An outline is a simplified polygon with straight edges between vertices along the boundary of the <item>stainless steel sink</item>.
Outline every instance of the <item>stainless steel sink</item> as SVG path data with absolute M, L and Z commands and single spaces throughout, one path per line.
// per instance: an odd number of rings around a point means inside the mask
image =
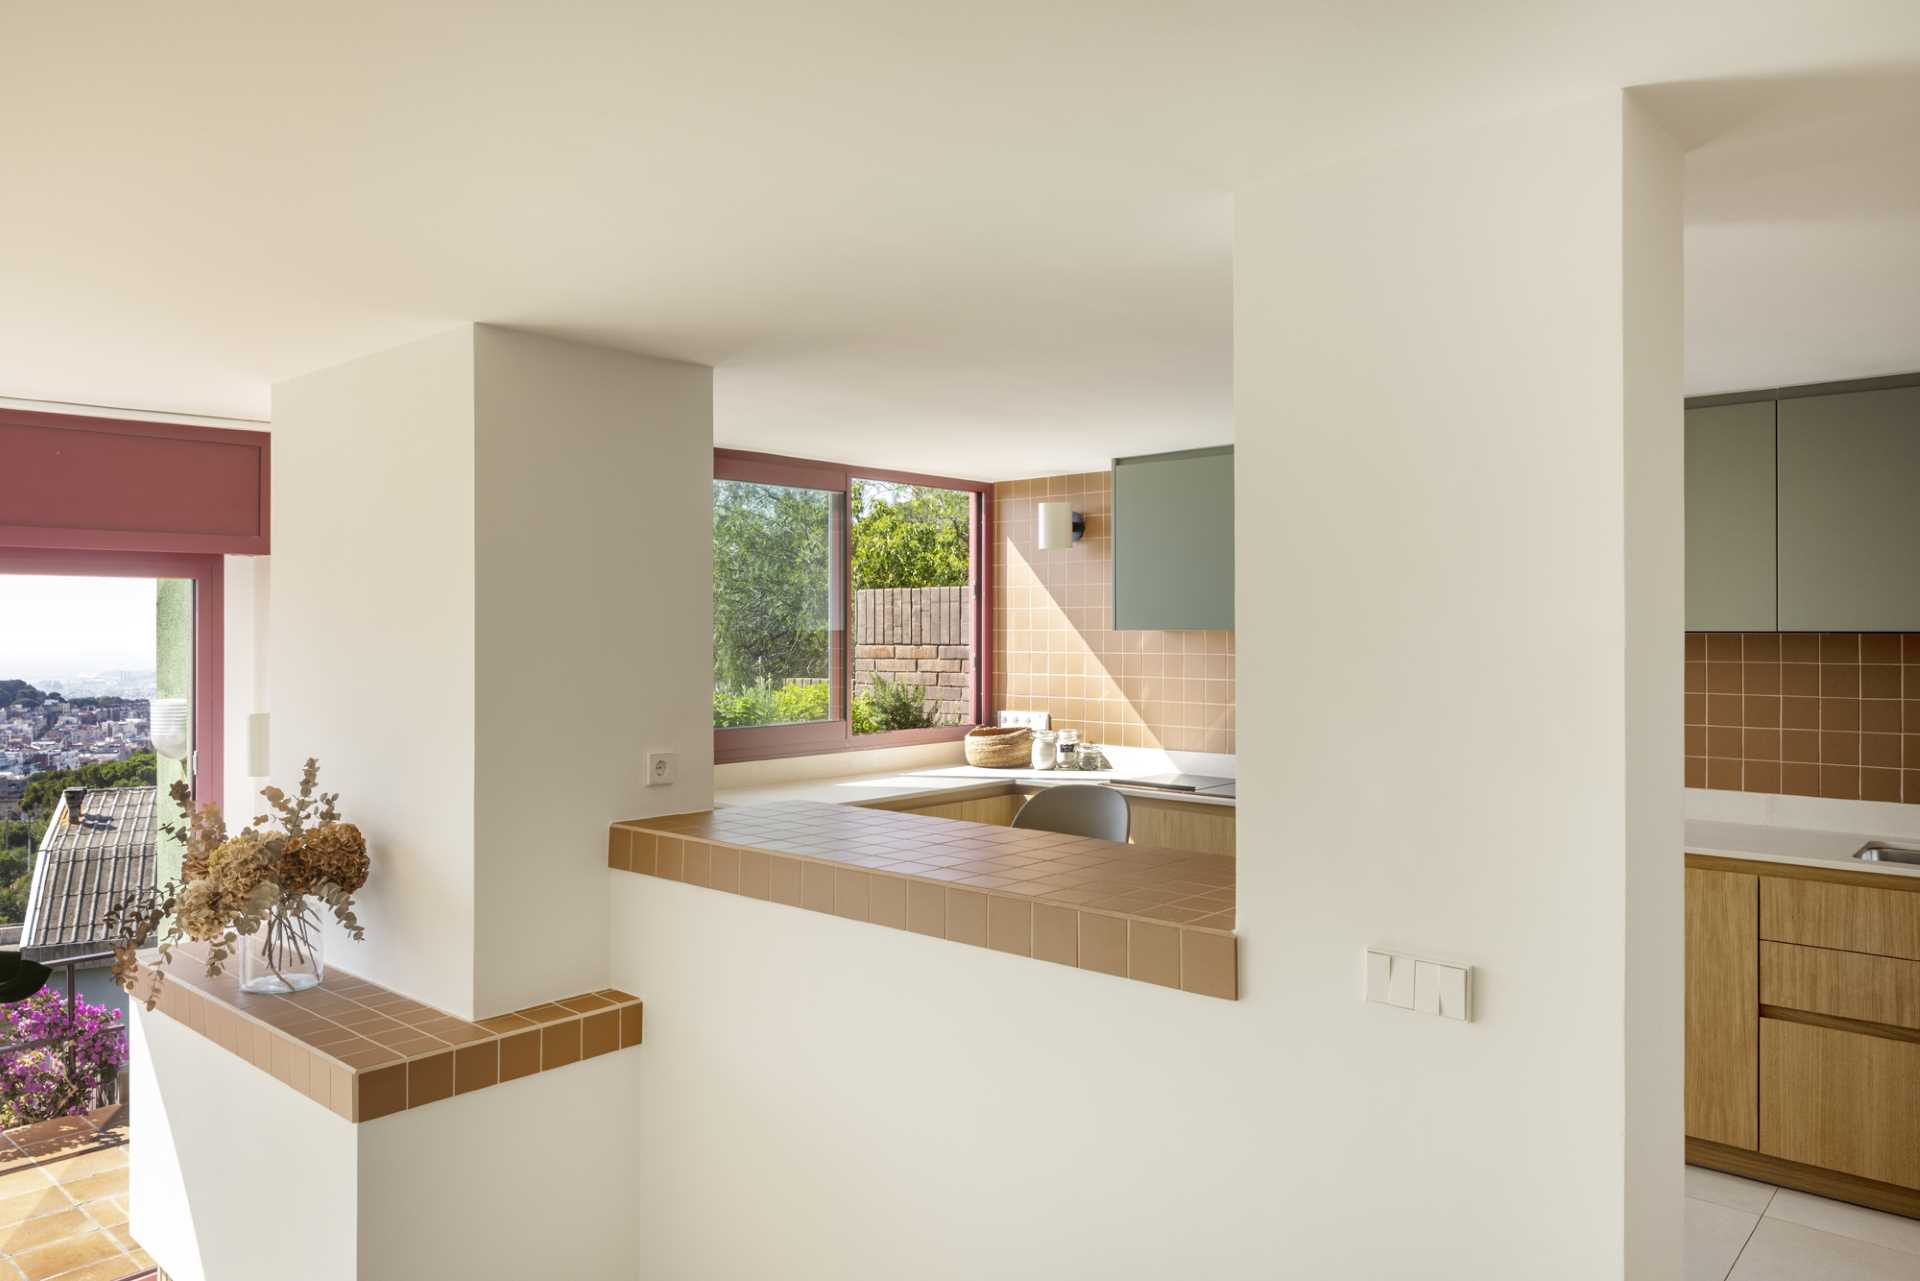
M 1902 847 L 1875 841 L 1868 843 L 1855 852 L 1852 857 L 1857 860 L 1871 862 L 1881 862 L 1920 865 L 1920 849 Z

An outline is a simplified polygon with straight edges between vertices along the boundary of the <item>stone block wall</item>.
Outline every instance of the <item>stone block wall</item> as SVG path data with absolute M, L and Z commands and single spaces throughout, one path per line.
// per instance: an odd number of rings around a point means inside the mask
M 920 686 L 941 723 L 967 723 L 973 719 L 973 684 L 976 668 L 973 648 L 974 616 L 971 588 L 861 589 L 855 593 L 854 695 L 869 692 L 876 676 L 893 683 Z

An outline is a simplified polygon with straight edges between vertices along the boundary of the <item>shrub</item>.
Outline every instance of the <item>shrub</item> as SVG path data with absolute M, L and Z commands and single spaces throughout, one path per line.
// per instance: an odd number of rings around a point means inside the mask
M 853 712 L 853 729 L 855 733 L 871 733 L 895 730 L 933 727 L 936 723 L 935 711 L 926 704 L 921 686 L 895 682 L 876 677 L 869 692 L 855 697 Z
M 774 690 L 764 683 L 732 690 L 715 687 L 713 694 L 713 723 L 716 728 L 723 728 L 824 720 L 829 712 L 830 689 L 825 682 L 814 684 L 788 684 Z
M 127 1060 L 125 1030 L 118 1012 L 76 996 L 71 1017 L 62 997 L 45 989 L 28 999 L 0 1006 L 0 1036 L 8 1043 L 74 1035 L 73 1042 L 0 1056 L 0 1128 L 10 1128 L 58 1116 L 84 1113 L 93 1106 L 97 1089 L 114 1078 Z

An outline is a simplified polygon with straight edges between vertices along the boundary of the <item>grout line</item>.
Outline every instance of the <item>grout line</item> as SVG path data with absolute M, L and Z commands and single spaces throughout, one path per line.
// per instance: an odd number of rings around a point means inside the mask
M 1760 1223 L 1766 1216 L 1766 1211 L 1770 1206 L 1779 1189 L 1776 1187 L 1770 1192 L 1767 1203 L 1756 1217 L 1755 1222 L 1742 1242 L 1722 1277 L 1722 1281 L 1726 1281 L 1737 1267 L 1757 1230 Z

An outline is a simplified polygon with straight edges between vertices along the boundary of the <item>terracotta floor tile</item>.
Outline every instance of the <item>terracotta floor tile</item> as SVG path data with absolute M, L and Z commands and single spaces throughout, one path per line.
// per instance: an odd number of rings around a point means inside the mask
M 44 1182 L 34 1190 L 0 1199 L 0 1227 L 15 1224 L 24 1220 L 73 1208 L 73 1201 L 59 1188 Z
M 40 1215 L 0 1229 L 0 1254 L 15 1256 L 51 1243 L 105 1230 L 79 1208 L 71 1206 L 60 1212 Z
M 128 1173 L 123 1169 L 98 1174 L 60 1185 L 77 1202 L 85 1202 L 98 1198 L 125 1197 L 128 1191 Z
M 84 1236 L 57 1242 L 18 1254 L 11 1259 L 26 1281 L 48 1281 L 87 1266 L 109 1260 L 127 1263 L 125 1252 L 105 1231 L 97 1231 Z M 102 1273 L 102 1277 L 110 1277 L 111 1273 Z

